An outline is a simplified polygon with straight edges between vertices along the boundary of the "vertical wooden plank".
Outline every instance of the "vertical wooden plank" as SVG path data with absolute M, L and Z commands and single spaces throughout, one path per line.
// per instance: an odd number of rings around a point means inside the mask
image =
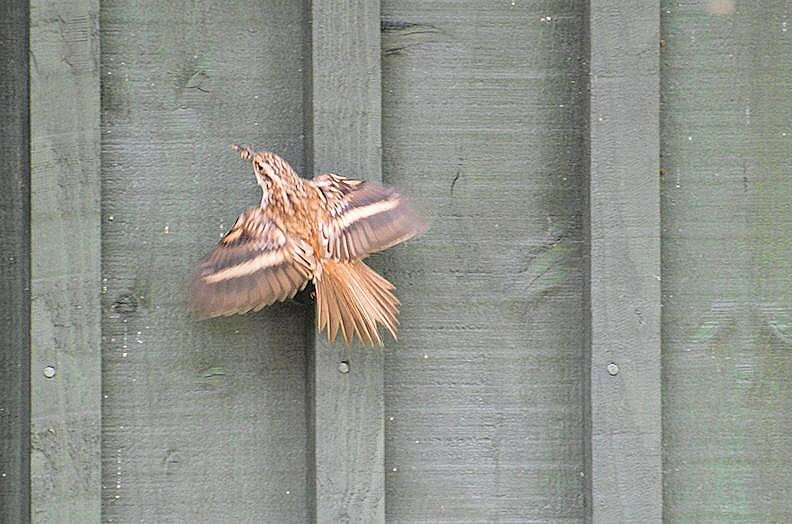
M 55 522 L 66 519 L 77 522 L 98 522 L 100 517 L 100 269 L 100 181 L 99 128 L 100 112 L 99 81 L 98 0 L 34 0 L 31 5 L 31 64 L 32 260 L 31 444 L 32 512 L 34 521 Z
M 580 522 L 585 514 L 583 491 L 584 324 L 583 293 L 585 262 L 583 219 L 587 178 L 587 63 L 584 3 L 550 0 L 515 2 L 388 0 L 383 3 L 383 179 L 411 194 L 433 225 L 425 235 L 384 253 L 383 264 L 402 301 L 400 339 L 385 356 L 386 516 L 388 522 Z
M 307 23 L 305 123 L 307 173 L 334 172 L 346 176 L 381 181 L 380 81 L 380 17 L 379 2 L 366 0 L 326 1 L 310 0 Z M 314 517 L 317 522 L 358 522 L 375 523 L 384 521 L 383 398 L 383 350 L 354 347 L 347 348 L 341 343 L 327 345 L 325 333 L 317 333 L 310 351 L 309 372 L 309 404 L 311 433 L 311 475 Z
M 0 3 L 0 80 L 0 237 L 3 246 L 0 258 L 0 381 L 0 522 L 24 523 L 29 521 L 30 485 L 29 467 L 30 297 L 30 157 L 29 111 L 29 0 L 14 0 Z
M 659 76 L 659 2 L 625 4 L 596 0 L 590 2 L 590 224 L 590 269 L 589 273 L 590 337 L 590 415 L 589 470 L 591 519 L 595 522 L 661 522 L 662 514 L 660 339 Z
M 201 259 L 210 251 L 243 209 L 259 204 L 261 195 L 250 166 L 230 150 L 231 143 L 245 143 L 279 152 L 298 169 L 302 167 L 302 51 L 304 3 L 275 0 L 182 0 L 130 2 L 126 0 L 101 1 L 102 126 L 102 158 L 103 370 L 103 519 L 108 522 L 232 522 L 303 523 L 307 521 L 305 377 L 308 322 L 304 306 L 294 303 L 276 304 L 257 313 L 200 321 L 190 317 L 185 306 L 185 285 Z
M 663 219 L 663 349 L 664 515 L 669 522 L 792 522 L 790 498 L 792 443 L 792 95 L 789 84 L 792 61 L 792 4 L 787 0 L 744 2 L 725 0 L 685 2 L 662 1 L 662 36 L 667 45 L 661 50 L 663 112 L 661 140 L 664 174 L 661 187 Z

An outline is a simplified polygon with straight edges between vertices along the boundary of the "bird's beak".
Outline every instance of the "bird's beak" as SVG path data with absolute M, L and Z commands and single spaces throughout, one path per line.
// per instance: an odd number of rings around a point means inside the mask
M 233 151 L 239 153 L 242 159 L 245 160 L 252 161 L 254 157 L 255 153 L 252 148 L 253 147 L 248 146 L 244 147 L 236 144 L 233 144 L 231 147 Z

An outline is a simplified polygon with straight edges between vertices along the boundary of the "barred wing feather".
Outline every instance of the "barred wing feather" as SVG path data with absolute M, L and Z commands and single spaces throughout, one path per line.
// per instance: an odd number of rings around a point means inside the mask
M 321 225 L 321 232 L 330 258 L 339 261 L 348 261 L 362 258 L 371 253 L 381 251 L 424 232 L 427 226 L 414 211 L 406 198 L 391 188 L 387 188 L 365 181 L 350 179 L 331 174 L 325 174 L 316 178 L 314 182 L 327 204 L 330 214 L 329 218 Z
M 290 298 L 306 286 L 313 273 L 315 266 L 312 249 L 303 241 L 289 237 L 267 216 L 265 210 L 257 207 L 245 210 L 219 244 L 200 266 L 199 273 L 194 279 L 190 288 L 190 307 L 199 317 L 206 318 L 258 310 L 274 302 Z

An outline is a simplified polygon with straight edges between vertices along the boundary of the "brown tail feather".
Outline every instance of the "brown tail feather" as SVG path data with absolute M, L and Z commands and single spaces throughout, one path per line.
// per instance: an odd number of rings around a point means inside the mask
M 392 292 L 393 285 L 362 262 L 363 261 L 339 262 L 326 261 L 323 265 L 321 273 L 315 280 L 317 307 L 317 325 L 319 330 L 326 328 L 328 339 L 332 342 L 340 329 L 342 336 L 348 345 L 355 335 L 361 342 L 373 345 L 383 345 L 377 324 L 381 324 L 396 338 L 397 315 L 399 302 Z

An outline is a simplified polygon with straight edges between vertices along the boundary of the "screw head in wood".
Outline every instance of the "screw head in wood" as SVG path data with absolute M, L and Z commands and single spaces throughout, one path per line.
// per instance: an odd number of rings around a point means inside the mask
M 52 378 L 55 376 L 56 372 L 55 368 L 52 366 L 46 366 L 43 371 L 44 376 L 47 378 Z
M 346 361 L 341 361 L 338 365 L 338 371 L 343 374 L 345 374 L 349 373 L 350 369 L 349 363 Z
M 613 363 L 609 363 L 607 367 L 607 370 L 610 376 L 616 376 L 619 372 L 619 368 L 617 364 Z

